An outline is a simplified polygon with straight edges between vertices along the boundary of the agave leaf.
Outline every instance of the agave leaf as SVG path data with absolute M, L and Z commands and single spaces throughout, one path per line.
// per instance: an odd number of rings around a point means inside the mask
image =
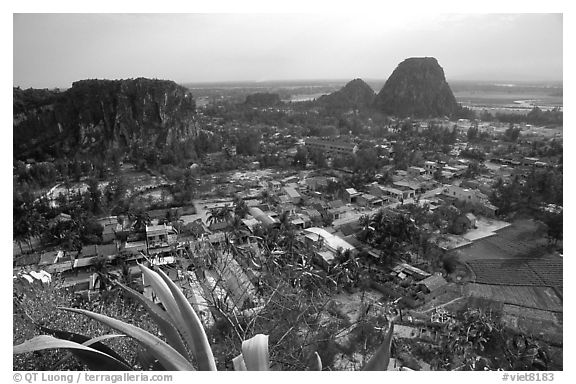
M 198 363 L 199 370 L 216 371 L 216 366 L 212 351 L 202 324 L 193 308 L 183 293 L 169 277 L 162 271 L 158 269 L 158 274 L 169 288 L 178 306 L 180 316 L 178 329 L 183 333 L 189 346 L 191 347 Z
M 316 352 L 314 352 L 314 357 L 313 355 L 310 367 L 310 370 L 315 371 L 322 371 L 322 362 L 320 357 L 318 353 Z
M 68 349 L 76 352 L 75 355 L 77 356 L 91 368 L 102 370 L 132 370 L 130 366 L 126 365 L 107 354 L 85 345 L 73 341 L 60 339 L 54 337 L 49 335 L 41 335 L 33 338 L 13 347 L 13 354 L 19 354 L 28 352 L 32 352 L 49 349 Z M 79 354 L 79 351 L 84 352 Z
M 242 354 L 241 354 L 237 356 L 232 360 L 235 372 L 236 371 L 247 371 L 247 370 Z
M 71 341 L 59 339 L 49 335 L 39 335 L 20 344 L 13 347 L 13 354 L 18 354 L 48 349 L 69 348 L 84 350 L 104 355 L 104 353 L 98 351 L 88 346 Z
M 82 344 L 94 339 L 92 339 L 88 336 L 71 332 L 53 329 L 38 325 L 39 330 L 43 332 L 54 336 L 59 339 L 67 340 Z M 130 364 L 127 362 L 118 354 L 112 349 L 106 345 L 98 341 L 89 344 L 91 347 L 112 357 L 122 363 L 125 367 L 130 367 Z M 78 350 L 76 351 L 72 351 L 75 355 L 88 365 L 89 368 L 93 370 L 101 370 L 103 369 L 96 366 L 91 366 L 91 363 L 98 364 L 98 359 L 94 360 L 94 357 L 90 354 L 86 355 L 84 359 L 85 352 Z M 120 370 L 126 370 L 124 368 Z
M 148 350 L 140 349 L 137 353 L 137 358 L 143 370 L 148 371 L 164 371 L 166 370 L 152 354 Z
M 109 317 L 86 310 L 71 308 L 60 308 L 68 311 L 83 314 L 93 319 L 101 322 L 135 339 L 150 350 L 150 351 L 160 362 L 167 370 L 194 370 L 194 367 L 179 353 L 165 342 L 146 331 L 137 327 Z
M 70 350 L 71 353 L 68 354 L 54 364 L 52 366 L 50 370 L 54 370 L 69 359 L 73 354 L 77 357 L 82 360 L 82 354 L 90 353 L 90 352 L 78 350 Z M 113 334 L 109 335 L 102 335 L 98 337 L 95 337 L 86 341 L 80 344 L 87 346 L 90 346 L 97 343 L 100 343 L 100 341 L 109 339 L 117 337 L 125 337 L 125 335 L 117 334 Z M 96 364 L 97 358 L 91 357 L 85 361 L 83 360 L 88 366 L 92 370 L 108 370 L 109 366 L 104 366 L 99 367 L 95 366 Z M 128 366 L 128 364 L 125 365 Z
M 96 337 L 93 338 L 83 343 L 82 344 L 86 346 L 89 346 L 93 344 L 101 341 L 119 337 L 124 337 L 127 335 L 119 334 L 106 334 L 108 335 L 103 335 Z
M 387 370 L 390 358 L 391 345 L 393 333 L 393 323 L 391 321 L 387 332 L 382 343 L 375 353 L 367 363 L 363 369 L 369 371 L 383 371 Z
M 269 370 L 268 338 L 268 335 L 258 334 L 242 343 L 242 354 L 247 370 L 254 371 L 265 371 Z
M 180 335 L 173 321 L 167 313 L 157 305 L 140 293 L 120 283 L 117 283 L 123 290 L 133 298 L 142 304 L 147 311 L 158 326 L 163 335 L 165 336 L 169 344 L 177 350 L 182 355 L 186 357 L 188 356 L 188 352 Z
M 178 322 L 180 315 L 180 311 L 169 288 L 159 275 L 155 272 L 141 264 L 138 265 L 142 273 L 144 278 L 149 281 L 152 287 L 154 292 L 160 300 L 164 306 L 169 316 L 173 319 L 174 323 L 179 330 L 181 330 L 179 327 Z

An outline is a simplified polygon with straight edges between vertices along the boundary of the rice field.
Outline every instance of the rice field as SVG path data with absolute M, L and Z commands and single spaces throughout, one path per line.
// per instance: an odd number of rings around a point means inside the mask
M 556 287 L 561 289 L 563 285 L 562 266 L 562 258 L 555 256 L 549 256 L 541 258 L 531 258 L 511 260 L 503 260 L 499 259 L 489 260 L 474 260 L 467 263 L 474 273 L 476 283 L 507 285 L 542 286 Z
M 562 301 L 556 295 L 553 289 L 548 287 L 524 286 L 507 286 L 486 284 L 470 283 L 464 289 L 464 295 L 466 296 L 486 299 L 507 304 L 553 312 L 563 312 Z

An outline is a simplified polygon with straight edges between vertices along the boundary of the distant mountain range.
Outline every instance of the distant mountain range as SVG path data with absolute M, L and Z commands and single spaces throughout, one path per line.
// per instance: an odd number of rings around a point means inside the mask
M 83 153 L 102 154 L 111 149 L 124 151 L 134 147 L 162 149 L 176 142 L 183 142 L 196 136 L 198 132 L 195 120 L 196 101 L 189 89 L 170 81 L 139 78 L 124 80 L 83 80 L 74 83 L 71 88 L 61 92 L 57 91 L 13 88 L 13 139 L 14 157 L 21 159 L 32 157 L 72 157 Z M 244 105 L 252 107 L 274 106 L 280 104 L 285 94 L 278 95 L 275 90 L 298 92 L 304 89 L 313 93 L 330 93 L 320 97 L 313 102 L 318 106 L 330 109 L 352 109 L 375 110 L 398 117 L 436 117 L 453 115 L 458 106 L 451 88 L 447 82 L 442 68 L 434 57 L 408 58 L 398 65 L 386 82 L 370 80 L 372 87 L 363 79 L 354 79 L 339 89 L 335 81 L 299 82 L 267 82 L 275 86 L 268 89 L 266 83 L 252 83 L 251 93 L 241 94 Z M 546 95 L 555 103 L 562 103 L 562 84 L 536 86 L 522 82 L 504 84 L 465 82 L 455 82 L 453 86 L 469 98 L 474 89 L 498 90 L 502 92 L 512 90 L 514 97 L 521 92 L 532 95 L 536 92 Z M 374 84 L 384 84 L 377 94 L 373 90 Z M 533 98 L 521 94 L 517 100 Z M 243 83 L 233 83 L 236 88 Z

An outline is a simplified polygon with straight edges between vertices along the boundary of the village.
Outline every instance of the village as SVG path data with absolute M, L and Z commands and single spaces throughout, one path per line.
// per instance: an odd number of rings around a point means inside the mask
M 441 160 L 419 160 L 403 169 L 394 166 L 396 142 L 376 138 L 368 141 L 387 164 L 375 170 L 366 183 L 355 179 L 355 170 L 338 160 L 358 156 L 359 140 L 308 137 L 298 140 L 285 140 L 281 130 L 266 143 L 294 163 L 304 148 L 308 155 L 300 166 L 286 169 L 265 168 L 249 157 L 242 160 L 242 169 L 195 177 L 195 187 L 200 191 L 188 206 L 149 210 L 139 216 L 116 215 L 97 218 L 97 223 L 103 227 L 100 244 L 84 245 L 77 252 L 61 249 L 33 252 L 15 259 L 14 278 L 32 282 L 36 279 L 70 289 L 84 299 L 93 300 L 112 287 L 114 281 L 133 282 L 139 279 L 138 263 L 162 267 L 181 288 L 200 314 L 205 326 L 209 328 L 222 313 L 252 316 L 267 303 L 261 293 L 263 266 L 272 258 L 281 258 L 288 253 L 310 255 L 298 265 L 327 284 L 334 284 L 340 293 L 333 298 L 334 305 L 353 320 L 366 298 L 375 312 L 396 318 L 395 338 L 434 344 L 442 337 L 439 328 L 454 321 L 457 312 L 474 307 L 493 310 L 506 325 L 548 342 L 558 356 L 549 357 L 549 361 L 561 359 L 562 331 L 562 254 L 553 250 L 541 224 L 529 218 L 505 220 L 491 199 L 497 179 L 521 178 L 524 182 L 531 172 L 559 167 L 557 156 L 534 158 L 532 149 L 562 138 L 561 132 L 525 126 L 521 127 L 521 139 L 512 145 L 493 139 L 492 151 L 485 154 L 480 171 L 473 172 L 471 152 L 485 150 L 468 141 L 470 128 L 493 137 L 506 131 L 505 125 L 479 124 L 463 119 L 456 122 L 434 120 L 435 127 L 450 126 L 457 138 Z M 152 184 L 132 191 L 148 202 L 167 200 L 166 179 L 154 176 Z M 378 235 L 387 221 L 411 234 L 404 238 L 398 233 L 391 241 L 404 244 L 390 253 Z M 389 369 L 430 370 L 430 361 L 400 354 L 403 358 L 391 360 Z M 202 166 L 211 168 L 220 156 L 233 159 L 237 156 L 234 146 L 226 146 L 224 152 L 207 156 Z M 430 122 L 410 122 L 411 133 L 430 129 Z M 135 285 L 150 298 L 156 300 L 146 280 Z M 353 358 L 338 360 L 339 369 L 352 369 L 355 363 Z M 320 169 L 312 159 L 315 153 L 322 153 L 327 164 Z M 63 212 L 48 224 L 54 226 L 72 219 Z M 55 206 L 59 202 L 54 188 L 48 192 Z M 121 168 L 128 173 L 136 168 L 126 162 Z M 545 205 L 542 210 L 562 210 L 561 206 Z M 408 221 L 398 225 L 398 217 L 406 217 Z M 362 302 L 358 301 L 358 291 L 364 292 Z M 79 182 L 77 191 L 87 186 Z M 415 239 L 425 239 L 415 247 Z

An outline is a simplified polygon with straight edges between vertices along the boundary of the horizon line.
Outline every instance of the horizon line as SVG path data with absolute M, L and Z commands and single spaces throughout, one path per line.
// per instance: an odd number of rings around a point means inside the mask
M 13 84 L 13 88 L 28 89 L 67 89 L 71 87 L 74 82 L 85 80 L 127 80 L 131 79 L 142 78 L 173 81 L 177 84 L 185 85 L 234 84 L 256 84 L 302 82 L 349 82 L 356 79 L 360 79 L 364 81 L 372 81 L 385 82 L 388 78 L 355 77 L 351 79 L 349 78 L 306 78 L 259 80 L 194 80 L 178 81 L 167 79 L 150 77 L 138 76 L 129 78 L 88 78 L 75 80 L 68 86 L 37 87 L 31 86 L 25 87 Z M 550 79 L 546 80 L 540 79 L 527 80 L 499 79 L 476 79 L 456 78 L 454 79 L 446 78 L 446 82 L 465 82 L 488 83 L 515 83 L 519 84 L 548 83 L 560 83 L 563 87 L 563 79 L 558 79 L 554 80 Z

